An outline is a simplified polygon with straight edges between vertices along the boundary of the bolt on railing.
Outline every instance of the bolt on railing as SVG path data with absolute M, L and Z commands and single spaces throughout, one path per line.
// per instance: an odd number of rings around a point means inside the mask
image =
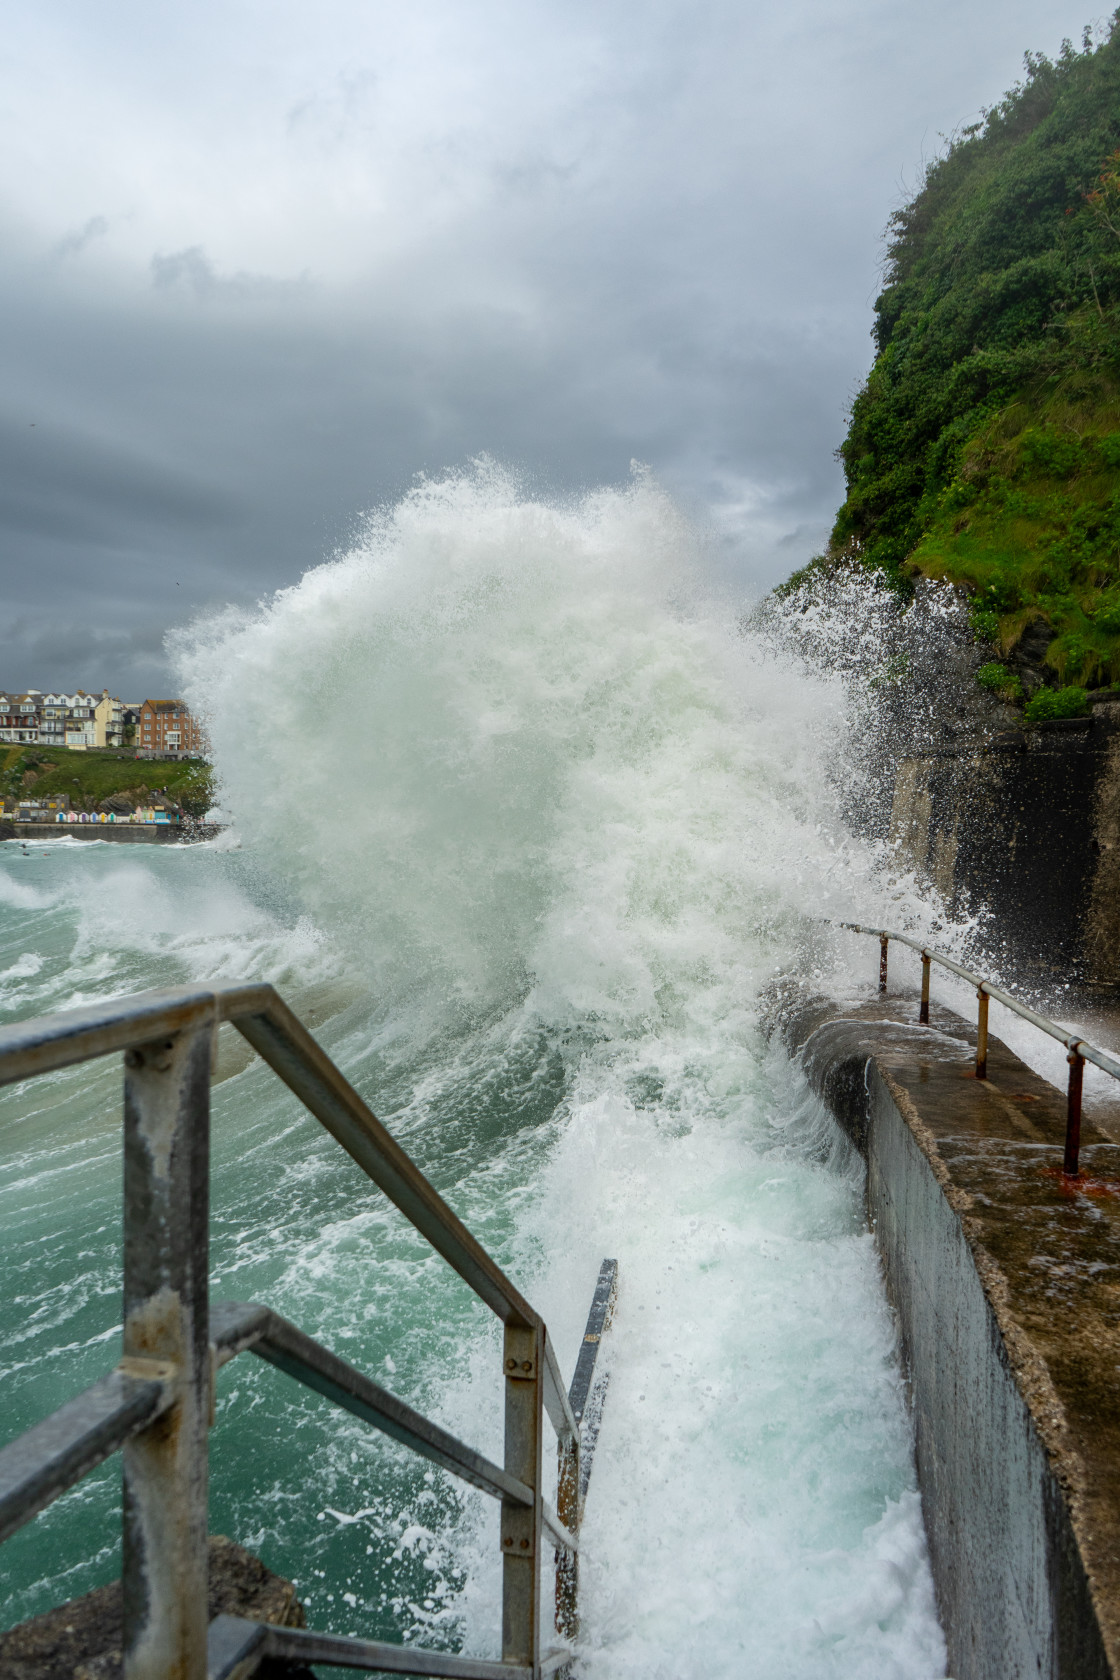
M 605 1381 L 593 1391 L 595 1358 L 613 1308 L 618 1264 L 604 1260 L 570 1394 L 564 1387 L 545 1325 L 269 985 L 159 991 L 0 1029 L 0 1085 L 115 1052 L 124 1052 L 124 1283 L 122 1359 L 111 1374 L 0 1451 L 0 1542 L 118 1449 L 123 1449 L 123 1680 L 243 1680 L 268 1658 L 466 1680 L 542 1680 L 570 1662 L 570 1646 L 543 1653 L 539 1603 L 545 1536 L 556 1553 L 556 1628 L 567 1641 L 577 1633 L 578 1535 L 597 1429 L 580 1433 L 594 1391 L 600 1410 Z M 207 1629 L 207 1512 L 208 1444 L 217 1369 L 243 1351 L 251 1351 L 353 1414 L 500 1501 L 503 1566 L 502 1659 L 497 1662 L 220 1617 Z M 504 1324 L 505 1451 L 499 1467 L 422 1416 L 265 1306 L 209 1302 L 209 1093 L 214 1034 L 222 1021 L 230 1022 Z M 543 1496 L 543 1420 L 547 1411 L 558 1439 L 558 1511 Z
M 978 1005 L 975 1075 L 978 1080 L 987 1080 L 989 1000 L 993 999 L 1065 1046 L 1068 1052 L 1067 1119 L 1062 1173 L 1070 1177 L 1078 1177 L 1084 1067 L 1086 1060 L 1120 1081 L 1120 1062 L 1079 1035 L 1072 1034 L 945 954 L 903 933 L 844 922 L 831 922 L 832 926 L 880 940 L 879 994 L 886 995 L 888 980 L 888 947 L 892 939 L 918 952 L 922 960 L 922 981 L 919 1023 L 929 1025 L 931 964 L 935 962 L 976 987 Z

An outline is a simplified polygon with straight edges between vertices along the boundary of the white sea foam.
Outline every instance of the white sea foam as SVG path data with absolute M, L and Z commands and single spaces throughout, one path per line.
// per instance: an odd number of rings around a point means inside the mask
M 263 846 L 318 919 L 341 939 L 395 1008 L 409 995 L 474 1012 L 518 998 L 533 982 L 550 989 L 544 1007 L 643 1013 L 670 971 L 725 973 L 728 960 L 755 975 L 784 956 L 791 926 L 803 909 L 866 912 L 883 894 L 876 858 L 843 831 L 828 770 L 846 752 L 847 690 L 839 677 L 813 676 L 704 600 L 696 541 L 663 493 L 647 477 L 564 508 L 535 503 L 493 466 L 419 489 L 371 518 L 363 543 L 250 615 L 229 615 L 179 638 L 181 677 L 195 704 L 209 710 L 225 805 L 248 842 Z
M 861 1170 L 789 1066 L 718 1052 L 707 1059 L 682 1045 L 644 1046 L 624 1093 L 616 1067 L 577 1094 L 569 1124 L 548 1166 L 540 1208 L 546 1248 L 566 1257 L 541 1283 L 546 1305 L 574 1354 L 578 1329 L 564 1303 L 585 1297 L 592 1256 L 613 1241 L 627 1252 L 621 1305 L 610 1351 L 611 1379 L 601 1457 L 584 1533 L 585 1671 L 588 1677 L 764 1675 L 831 1677 L 940 1674 L 945 1655 L 933 1603 L 917 1497 L 906 1473 L 909 1445 L 890 1316 L 882 1299 L 873 1243 L 858 1217 Z M 659 1106 L 634 1103 L 634 1075 L 656 1063 L 669 1078 Z
M 267 976 L 292 991 L 338 977 L 339 964 L 329 942 L 306 914 L 256 901 L 253 884 L 210 864 L 203 848 L 129 849 L 109 843 L 51 844 L 48 851 L 8 853 L 8 867 L 0 872 L 0 1012 L 7 1015 L 78 1006 L 99 996 L 190 980 L 235 980 Z
M 7 969 L 0 971 L 0 982 L 7 980 L 26 978 L 37 974 L 43 966 L 43 959 L 34 952 L 25 952 Z
M 561 1101 L 545 1124 L 517 1105 L 474 1172 L 457 1178 L 456 1204 L 531 1285 L 570 1364 L 600 1256 L 618 1254 L 624 1285 L 612 1350 L 613 1384 L 588 1513 L 582 1663 L 586 1676 L 933 1676 L 944 1672 L 892 1336 L 870 1239 L 861 1224 L 858 1170 L 792 1072 L 763 1048 L 754 1019 L 760 986 L 813 943 L 805 912 L 929 918 L 913 882 L 888 878 L 875 851 L 854 841 L 838 816 L 835 772 L 848 750 L 849 693 L 839 676 L 815 675 L 705 596 L 698 541 L 650 478 L 559 507 L 532 500 L 498 469 L 486 465 L 416 491 L 370 519 L 363 541 L 257 611 L 199 624 L 177 646 L 189 698 L 209 710 L 223 801 L 251 853 L 274 870 L 369 987 L 370 1010 L 343 1047 L 356 1067 L 386 1022 L 423 1065 L 392 1123 L 437 1162 L 450 1111 L 517 1084 L 517 1046 L 540 1034 L 569 1068 Z M 457 1628 L 470 1649 L 494 1651 L 498 1588 L 491 1528 L 468 1498 L 456 1553 L 429 1557 L 433 1596 L 411 1606 L 412 1628 L 432 1639 Z M 491 1344 L 460 1349 L 461 1376 L 423 1387 L 432 1403 L 487 1450 L 498 1451 Z M 329 1227 L 292 1287 L 321 1294 L 363 1233 L 347 1219 Z M 362 1472 L 334 1525 L 383 1532 L 385 1515 Z

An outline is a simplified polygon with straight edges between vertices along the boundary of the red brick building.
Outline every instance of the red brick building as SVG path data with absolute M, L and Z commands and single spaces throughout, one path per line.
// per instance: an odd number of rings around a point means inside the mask
M 182 701 L 177 699 L 148 700 L 141 706 L 136 726 L 135 747 L 152 751 L 204 755 L 209 748 L 203 727 L 191 714 Z

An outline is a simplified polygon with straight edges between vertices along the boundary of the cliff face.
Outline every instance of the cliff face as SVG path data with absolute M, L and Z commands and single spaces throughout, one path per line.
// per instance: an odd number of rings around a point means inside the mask
M 991 919 L 987 941 L 1007 971 L 1025 983 L 1078 982 L 1113 992 L 1120 986 L 1120 699 L 1095 705 L 1089 718 L 1049 724 L 1031 732 L 1005 732 L 982 742 L 972 738 L 938 751 L 913 752 L 898 760 L 893 780 L 889 833 L 896 859 L 929 879 L 950 906 L 987 911 Z
M 849 814 L 858 827 L 890 841 L 899 865 L 916 869 L 955 911 L 988 912 L 986 942 L 1009 972 L 1120 988 L 1120 11 L 1077 50 L 1067 42 L 1055 62 L 1028 53 L 1025 76 L 981 121 L 953 136 L 911 200 L 890 218 L 883 290 L 876 304 L 874 364 L 853 405 L 842 456 L 848 489 L 827 551 L 777 593 L 786 623 L 838 618 L 851 633 L 850 675 L 865 686 L 868 720 Z M 868 614 L 863 601 L 890 595 L 898 607 Z M 833 627 L 827 655 L 844 641 Z M 803 649 L 819 663 L 824 644 Z
M 1114 18 L 1106 39 L 1077 51 L 1067 44 L 1056 62 L 1028 55 L 1025 79 L 978 124 L 958 135 L 927 172 L 920 192 L 890 219 L 885 287 L 876 305 L 875 364 L 853 406 L 849 431 L 841 449 L 848 486 L 824 566 L 844 561 L 875 570 L 903 589 L 922 576 L 956 582 L 970 595 L 973 632 L 989 660 L 1009 660 L 1009 694 L 1045 683 L 1094 687 L 1120 678 L 1120 25 Z
M 847 747 L 834 769 L 844 815 L 855 830 L 885 844 L 894 866 L 932 887 L 952 915 L 976 917 L 983 962 L 1033 988 L 1076 982 L 1120 993 L 1120 693 L 1103 689 L 1093 696 L 1085 716 L 1023 728 L 1020 711 L 975 681 L 984 653 L 970 631 L 966 597 L 961 590 L 921 582 L 909 599 L 851 571 L 814 574 L 759 611 L 758 622 L 786 651 L 846 681 L 851 711 Z

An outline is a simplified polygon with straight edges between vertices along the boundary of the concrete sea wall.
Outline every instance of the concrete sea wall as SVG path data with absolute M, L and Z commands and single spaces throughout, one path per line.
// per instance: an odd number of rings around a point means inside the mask
M 212 838 L 222 831 L 219 825 L 198 823 L 189 825 L 122 823 L 0 823 L 0 839 L 51 840 L 70 838 L 81 840 L 104 840 L 122 843 L 174 843 Z
M 953 1680 L 1091 1680 L 1120 1673 L 1120 1267 L 1120 1148 L 1098 1125 L 1085 1128 L 1085 1190 L 1071 1191 L 1059 1174 L 1065 1108 L 1060 1095 L 993 1039 L 986 1084 L 969 1075 L 973 1036 L 963 1021 L 944 1013 L 926 1030 L 912 1024 L 917 1008 L 868 1006 L 848 1011 L 790 990 L 775 997 L 773 1023 L 867 1160 L 867 1206 L 898 1324 L 913 1413 L 918 1478 Z

